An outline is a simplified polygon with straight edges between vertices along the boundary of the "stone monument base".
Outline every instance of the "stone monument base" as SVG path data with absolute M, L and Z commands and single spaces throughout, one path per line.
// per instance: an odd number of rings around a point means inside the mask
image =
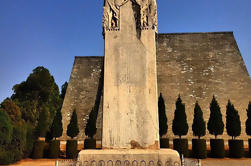
M 85 166 L 180 166 L 181 164 L 180 158 L 178 152 L 170 149 L 151 150 L 147 149 L 126 149 L 112 150 L 108 149 L 110 150 L 83 150 L 79 152 L 78 159 L 78 165 Z

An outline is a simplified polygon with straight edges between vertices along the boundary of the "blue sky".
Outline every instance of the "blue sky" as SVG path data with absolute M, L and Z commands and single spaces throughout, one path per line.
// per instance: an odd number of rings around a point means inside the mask
M 103 0 L 0 0 L 0 98 L 0 102 L 5 98 L 11 96 L 13 85 L 25 80 L 35 67 L 42 66 L 48 68 L 59 86 L 69 79 L 74 59 L 74 56 L 103 56 L 102 19 L 102 14 Z M 249 0 L 161 0 L 157 0 L 158 6 L 158 11 L 159 33 L 186 32 L 203 32 L 226 31 L 233 31 L 249 73 L 251 73 L 251 1 Z

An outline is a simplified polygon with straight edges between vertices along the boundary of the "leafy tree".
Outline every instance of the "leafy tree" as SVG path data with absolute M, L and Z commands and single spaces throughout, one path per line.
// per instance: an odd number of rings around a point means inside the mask
M 176 106 L 175 113 L 173 121 L 172 128 L 174 135 L 178 135 L 180 140 L 182 135 L 186 135 L 188 131 L 188 127 L 187 118 L 185 111 L 185 104 L 183 104 L 181 98 L 179 94 L 177 101 L 176 102 Z
M 76 109 L 73 110 L 75 111 L 73 111 L 69 125 L 67 127 L 67 135 L 72 138 L 76 137 L 79 133 L 78 122 L 76 111 Z
M 14 93 L 11 98 L 16 102 L 21 109 L 22 115 L 23 118 L 27 121 L 28 121 L 32 123 L 36 123 L 38 119 L 39 115 L 42 110 L 41 110 L 45 105 L 49 109 L 51 117 L 49 117 L 51 123 L 52 121 L 57 109 L 59 109 L 61 105 L 61 99 L 59 95 L 59 89 L 55 82 L 54 77 L 50 74 L 49 70 L 43 67 L 39 66 L 39 67 L 35 68 L 31 74 L 29 75 L 27 79 L 19 84 L 18 84 L 13 87 Z
M 199 106 L 198 102 L 196 102 L 194 110 L 194 116 L 192 128 L 194 136 L 198 136 L 199 140 L 201 136 L 205 136 L 206 132 L 205 122 L 203 118 L 203 113 L 200 106 Z
M 39 117 L 38 123 L 37 126 L 37 133 L 39 137 L 45 137 L 47 132 L 49 128 L 49 112 L 47 107 L 43 107 L 43 109 L 40 114 Z
M 207 127 L 209 131 L 209 133 L 215 136 L 215 140 L 217 137 L 217 135 L 219 135 L 223 134 L 224 128 L 224 124 L 222 120 L 222 116 L 220 107 L 214 95 L 210 104 L 210 117 L 208 123 L 207 122 Z
M 61 87 L 61 92 L 60 96 L 62 99 L 63 100 L 64 100 L 66 92 L 68 86 L 68 82 L 65 82 Z
M 235 139 L 235 137 L 240 136 L 241 132 L 241 128 L 240 119 L 238 112 L 234 107 L 234 106 L 229 99 L 227 106 L 225 107 L 227 107 L 226 116 L 226 127 L 228 135 L 232 137 L 232 139 Z
M 17 123 L 21 121 L 22 120 L 21 115 L 21 113 L 20 108 L 10 99 L 8 98 L 4 100 L 1 104 L 1 108 L 8 114 L 11 119 L 13 123 Z
M 93 137 L 96 133 L 97 130 L 96 125 L 97 115 L 97 111 L 96 111 L 92 108 L 91 112 L 90 113 L 89 118 L 86 125 L 85 131 L 85 135 L 86 135 L 91 138 L 93 138 Z
M 7 144 L 10 143 L 10 142 L 12 138 L 13 126 L 11 122 L 11 120 L 8 115 L 4 110 L 0 109 L 0 132 L 1 130 L 0 135 L 0 148 L 2 148 L 2 146 Z
M 247 113 L 246 128 L 246 134 L 250 136 L 251 136 L 251 102 L 249 102 L 248 107 L 247 111 L 246 109 Z
M 52 137 L 57 138 L 61 136 L 62 136 L 63 129 L 62 126 L 62 116 L 61 111 L 62 110 L 58 109 L 53 121 L 52 125 L 51 126 L 51 133 Z
M 167 121 L 166 112 L 164 99 L 162 95 L 162 94 L 161 92 L 158 100 L 158 104 L 159 120 L 159 133 L 161 137 L 165 134 L 167 133 L 168 128 Z

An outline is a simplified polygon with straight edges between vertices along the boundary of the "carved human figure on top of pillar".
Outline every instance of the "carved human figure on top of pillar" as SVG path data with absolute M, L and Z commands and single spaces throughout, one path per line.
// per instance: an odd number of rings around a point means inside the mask
M 149 29 L 153 29 L 157 32 L 157 7 L 156 0 L 104 0 L 103 17 L 103 25 L 104 31 L 110 31 L 119 30 L 120 28 L 120 7 L 127 3 L 128 1 L 132 1 L 132 2 L 137 4 L 140 8 L 139 14 L 139 18 L 136 18 L 137 21 L 139 21 L 139 28 L 143 30 Z

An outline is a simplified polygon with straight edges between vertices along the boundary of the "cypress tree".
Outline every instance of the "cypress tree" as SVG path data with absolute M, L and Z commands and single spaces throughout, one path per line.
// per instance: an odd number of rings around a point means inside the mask
M 67 135 L 72 138 L 76 137 L 78 134 L 79 133 L 78 122 L 76 111 L 76 109 L 73 110 L 75 111 L 73 111 L 69 125 L 67 127 Z
M 205 130 L 206 130 L 205 126 L 205 122 L 203 118 L 203 113 L 200 106 L 199 105 L 197 101 L 196 102 L 194 110 L 194 116 L 192 128 L 194 137 L 195 136 L 198 136 L 199 140 L 201 136 L 205 136 Z
M 250 136 L 251 136 L 251 102 L 249 102 L 248 107 L 247 111 L 246 109 L 247 113 L 246 128 L 246 134 Z
M 172 128 L 174 135 L 178 135 L 181 140 L 181 135 L 186 135 L 188 131 L 188 127 L 187 118 L 185 111 L 185 104 L 183 104 L 181 99 L 180 94 L 176 102 L 176 106 L 175 113 L 173 121 Z
M 37 127 L 37 133 L 39 137 L 45 137 L 47 132 L 49 128 L 49 112 L 48 107 L 44 106 L 40 113 Z
M 219 135 L 223 134 L 224 128 L 224 124 L 222 120 L 222 116 L 220 107 L 215 97 L 214 95 L 210 104 L 210 116 L 209 120 L 207 124 L 207 126 L 209 133 L 215 136 L 215 140 L 217 137 L 217 135 Z
M 163 99 L 162 94 L 161 92 L 158 100 L 158 104 L 159 120 L 159 134 L 161 137 L 165 134 L 166 134 L 168 129 L 167 120 L 165 106 L 164 97 Z
M 55 138 L 57 138 L 61 136 L 62 136 L 63 129 L 62 126 L 62 116 L 61 111 L 62 110 L 58 109 L 54 118 L 53 122 L 51 126 L 51 136 Z
M 90 113 L 89 118 L 86 125 L 85 132 L 85 136 L 86 134 L 89 138 L 93 138 L 93 137 L 96 133 L 97 130 L 96 125 L 97 116 L 97 112 L 92 108 L 91 112 Z
M 226 113 L 226 124 L 227 134 L 233 138 L 231 139 L 235 139 L 235 137 L 240 136 L 241 132 L 241 128 L 240 119 L 238 112 L 234 107 L 234 106 L 229 99 L 227 106 L 225 107 L 227 108 Z

